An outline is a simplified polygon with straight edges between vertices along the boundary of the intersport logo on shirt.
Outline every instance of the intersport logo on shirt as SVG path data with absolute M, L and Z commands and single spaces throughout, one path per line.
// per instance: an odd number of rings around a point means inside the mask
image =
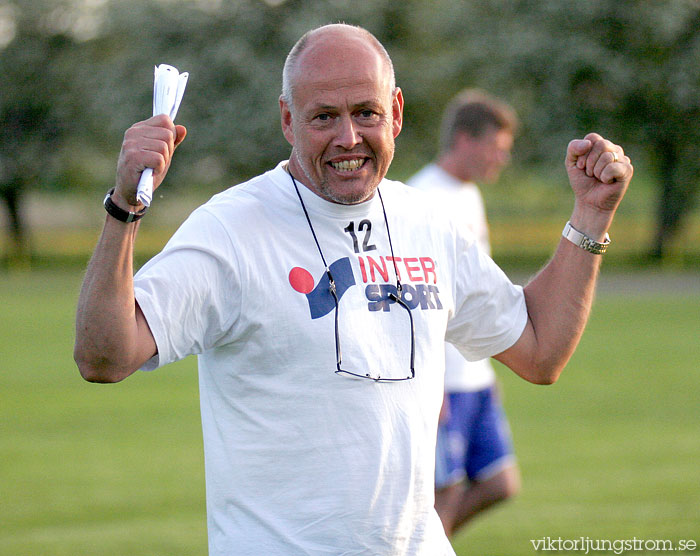
M 297 291 L 306 295 L 312 319 L 320 318 L 334 309 L 335 301 L 330 291 L 330 281 L 328 273 L 324 271 L 317 284 L 309 271 L 300 267 L 293 267 L 289 274 L 290 285 Z M 345 257 L 334 262 L 328 267 L 336 285 L 336 294 L 339 301 L 347 290 L 356 284 L 349 257 Z
M 330 265 L 329 269 L 336 284 L 336 294 L 339 300 L 352 287 L 357 285 L 360 280 L 365 286 L 364 293 L 368 302 L 367 307 L 369 311 L 390 311 L 392 305 L 397 303 L 390 298 L 390 294 L 398 295 L 394 280 L 396 271 L 402 284 L 402 299 L 410 309 L 433 310 L 441 310 L 443 307 L 440 301 L 435 261 L 429 257 L 401 257 L 361 255 L 356 258 L 360 275 L 356 281 L 351 258 L 345 257 L 337 260 Z M 293 267 L 289 273 L 289 282 L 294 290 L 306 296 L 312 319 L 323 317 L 335 309 L 335 302 L 329 288 L 331 283 L 325 270 L 317 280 L 309 271 L 301 267 Z

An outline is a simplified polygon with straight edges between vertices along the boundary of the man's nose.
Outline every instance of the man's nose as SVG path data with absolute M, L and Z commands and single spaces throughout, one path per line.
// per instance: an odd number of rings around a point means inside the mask
M 362 142 L 362 136 L 358 131 L 357 126 L 357 122 L 354 121 L 351 115 L 347 115 L 339 118 L 338 125 L 338 132 L 336 138 L 336 144 L 341 147 L 350 150 L 358 144 Z

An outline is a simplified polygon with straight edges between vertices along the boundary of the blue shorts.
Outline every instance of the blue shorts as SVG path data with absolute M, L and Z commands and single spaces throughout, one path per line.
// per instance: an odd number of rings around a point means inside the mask
M 495 385 L 483 390 L 472 392 L 457 392 L 448 394 L 449 404 L 449 419 L 438 427 L 436 462 L 436 488 L 444 488 L 467 478 L 471 481 L 485 480 L 492 476 L 514 460 L 510 429 L 498 395 L 497 389 Z

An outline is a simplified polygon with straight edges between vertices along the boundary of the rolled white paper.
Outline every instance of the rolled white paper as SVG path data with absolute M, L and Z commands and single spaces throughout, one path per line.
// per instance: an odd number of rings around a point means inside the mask
M 154 78 L 153 115 L 166 114 L 174 121 L 187 83 L 189 74 L 186 72 L 180 73 L 175 67 L 164 64 L 155 67 Z M 151 204 L 153 192 L 153 168 L 145 168 L 140 178 L 137 190 L 137 200 L 147 207 Z

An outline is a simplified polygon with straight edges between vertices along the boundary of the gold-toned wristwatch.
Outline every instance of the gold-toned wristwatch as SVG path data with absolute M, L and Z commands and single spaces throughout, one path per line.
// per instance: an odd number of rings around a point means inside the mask
M 593 254 L 601 255 L 605 253 L 608 246 L 611 242 L 609 235 L 606 232 L 603 243 L 598 242 L 581 232 L 577 230 L 567 221 L 562 233 L 563 237 L 570 241 L 575 245 Z

